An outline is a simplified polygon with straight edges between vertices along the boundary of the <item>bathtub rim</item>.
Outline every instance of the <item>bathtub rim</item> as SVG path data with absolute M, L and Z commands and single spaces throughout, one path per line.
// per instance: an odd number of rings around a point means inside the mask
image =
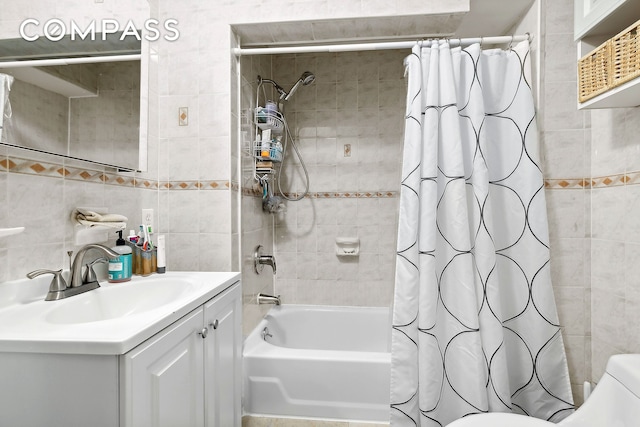
M 348 423 L 369 425 L 376 426 L 382 425 L 383 426 L 389 426 L 391 421 L 380 421 L 360 420 L 354 419 L 332 418 L 320 417 L 298 416 L 278 415 L 254 413 L 247 412 L 243 409 L 242 418 L 246 417 L 265 418 L 271 419 L 302 420 L 315 421 L 331 423 Z

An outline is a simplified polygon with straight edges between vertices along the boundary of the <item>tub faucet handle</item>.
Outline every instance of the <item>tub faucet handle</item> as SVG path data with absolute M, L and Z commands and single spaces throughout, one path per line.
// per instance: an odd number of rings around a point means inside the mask
M 276 263 L 274 255 L 267 255 L 263 254 L 263 249 L 262 245 L 258 245 L 254 252 L 254 269 L 257 274 L 261 273 L 264 265 L 268 265 L 272 267 L 273 273 L 275 276 L 276 272 Z

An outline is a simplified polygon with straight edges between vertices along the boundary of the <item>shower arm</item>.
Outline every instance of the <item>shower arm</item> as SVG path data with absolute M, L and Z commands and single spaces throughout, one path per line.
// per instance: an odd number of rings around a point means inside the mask
M 259 85 L 261 85 L 264 83 L 268 83 L 274 86 L 274 87 L 279 94 L 280 96 L 279 100 L 287 100 L 289 95 L 284 89 L 273 80 L 269 79 L 264 79 L 259 75 L 257 76 Z

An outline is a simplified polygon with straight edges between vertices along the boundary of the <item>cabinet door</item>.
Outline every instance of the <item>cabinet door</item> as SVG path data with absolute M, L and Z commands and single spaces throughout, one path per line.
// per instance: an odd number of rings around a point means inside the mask
M 241 423 L 241 374 L 242 331 L 241 324 L 242 312 L 240 283 L 234 285 L 222 294 L 205 304 L 205 323 L 209 329 L 209 334 L 205 342 L 205 414 L 207 427 L 239 427 Z
M 124 426 L 135 427 L 199 427 L 204 426 L 203 344 L 204 340 L 201 333 L 203 322 L 203 309 L 199 308 L 176 323 L 130 352 L 123 356 L 121 370 L 123 390 L 121 404 Z

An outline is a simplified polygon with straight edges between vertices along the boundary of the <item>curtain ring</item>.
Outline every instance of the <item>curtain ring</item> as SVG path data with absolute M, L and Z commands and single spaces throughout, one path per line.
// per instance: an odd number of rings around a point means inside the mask
M 480 38 L 480 48 L 482 49 L 484 41 L 484 37 L 482 35 Z
M 509 50 L 513 49 L 512 48 L 513 43 L 514 41 L 514 37 L 516 36 L 512 35 L 511 38 L 511 40 L 509 44 Z

